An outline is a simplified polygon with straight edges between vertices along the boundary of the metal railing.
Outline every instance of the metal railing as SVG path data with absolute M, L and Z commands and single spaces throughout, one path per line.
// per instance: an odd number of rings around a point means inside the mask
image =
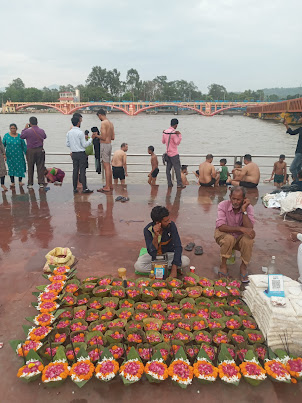
M 127 160 L 128 174 L 148 174 L 151 170 L 149 154 L 133 153 L 127 153 Z M 61 167 L 63 165 L 69 168 L 63 170 L 66 172 L 72 172 L 72 160 L 69 153 L 65 152 L 46 152 L 46 165 L 49 166 Z M 258 164 L 262 176 L 271 174 L 273 168 L 273 164 L 279 159 L 279 155 L 273 154 L 258 154 L 252 156 L 254 162 Z M 198 168 L 200 163 L 205 160 L 206 154 L 180 154 L 181 162 L 189 166 L 189 171 L 193 168 Z M 241 161 L 243 164 L 243 155 L 238 153 L 234 154 L 215 154 L 213 164 L 215 167 L 219 167 L 219 160 L 222 158 L 226 158 L 228 162 L 226 165 L 231 169 L 233 168 L 236 161 Z M 162 163 L 161 155 L 158 155 L 159 164 L 161 168 L 160 173 L 165 175 L 165 168 Z M 286 160 L 288 167 L 289 167 L 294 155 L 287 155 Z M 94 164 L 94 156 L 89 156 L 89 161 L 90 165 Z M 89 167 L 86 172 L 91 173 L 95 173 L 95 169 Z M 104 179 L 104 169 L 102 169 L 102 179 Z M 53 157 L 58 157 L 61 159 L 55 158 L 50 158 Z

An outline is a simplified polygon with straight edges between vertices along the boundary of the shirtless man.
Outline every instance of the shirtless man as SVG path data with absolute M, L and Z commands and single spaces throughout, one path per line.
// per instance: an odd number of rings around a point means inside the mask
M 244 158 L 244 162 L 245 166 L 242 168 L 237 168 L 236 171 L 236 180 L 232 180 L 231 183 L 234 186 L 242 186 L 246 188 L 256 188 L 259 182 L 260 178 L 260 171 L 258 166 L 256 163 L 252 162 L 252 158 L 250 154 L 246 154 L 243 158 Z
M 148 182 L 151 186 L 155 186 L 156 184 L 156 179 L 159 172 L 158 164 L 158 160 L 157 156 L 154 152 L 154 148 L 153 146 L 149 146 L 148 149 L 148 153 L 151 157 L 151 171 L 148 175 Z
M 95 134 L 100 140 L 100 156 L 104 166 L 106 182 L 104 187 L 96 191 L 100 192 L 109 192 L 113 189 L 112 182 L 112 171 L 110 163 L 112 151 L 112 147 L 111 142 L 115 139 L 115 135 L 114 128 L 113 124 L 107 119 L 105 110 L 101 109 L 97 112 L 97 117 L 101 120 L 102 124 L 101 123 L 100 135 Z
M 206 157 L 206 161 L 200 164 L 199 169 L 199 182 L 200 186 L 206 187 L 210 187 L 214 185 L 215 185 L 216 179 L 216 172 L 215 168 L 212 164 L 213 159 L 213 155 L 209 153 Z
M 128 144 L 126 143 L 122 143 L 121 145 L 121 149 L 114 152 L 112 160 L 112 170 L 114 182 L 114 184 L 118 184 L 118 179 L 120 179 L 122 185 L 125 184 L 125 176 L 128 176 L 127 169 L 127 157 L 126 153 L 128 150 Z
M 269 180 L 270 183 L 274 178 L 274 186 L 278 187 L 279 189 L 282 185 L 286 184 L 287 178 L 287 165 L 285 161 L 285 155 L 281 154 L 279 158 L 279 161 L 275 162 L 274 165 L 271 177 Z

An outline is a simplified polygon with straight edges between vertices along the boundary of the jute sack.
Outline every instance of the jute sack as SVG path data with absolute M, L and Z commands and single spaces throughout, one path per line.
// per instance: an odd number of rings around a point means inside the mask
M 46 259 L 46 263 L 43 269 L 44 272 L 51 272 L 49 265 L 60 266 L 69 266 L 69 267 L 74 263 L 75 259 L 75 258 L 72 254 L 71 250 L 68 248 L 56 247 L 48 253 L 45 257 Z

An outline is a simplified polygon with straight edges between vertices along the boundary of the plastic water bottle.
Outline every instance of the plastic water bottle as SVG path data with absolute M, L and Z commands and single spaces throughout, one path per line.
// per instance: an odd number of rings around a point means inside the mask
M 234 248 L 232 251 L 232 254 L 230 258 L 228 260 L 227 258 L 227 263 L 228 265 L 232 265 L 235 264 L 236 258 L 236 254 Z
M 270 264 L 268 265 L 268 269 L 267 274 L 274 274 L 276 272 L 275 257 L 276 256 L 272 256 L 272 258 Z

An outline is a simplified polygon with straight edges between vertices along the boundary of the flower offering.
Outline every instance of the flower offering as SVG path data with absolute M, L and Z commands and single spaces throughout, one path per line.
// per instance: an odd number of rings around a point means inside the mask
M 90 359 L 88 359 L 84 357 L 79 357 L 81 358 L 78 358 L 76 363 L 73 364 L 70 370 L 70 374 L 71 378 L 74 382 L 80 382 L 89 380 L 93 376 L 94 370 L 94 366 L 91 362 Z
M 44 367 L 42 375 L 42 381 L 43 383 L 47 383 L 61 381 L 65 379 L 66 379 L 69 374 L 69 370 L 68 363 L 64 361 L 57 361 L 49 363 L 47 366 Z
M 37 327 L 34 327 L 29 330 L 27 339 L 29 339 L 34 341 L 38 341 L 42 340 L 49 334 L 52 329 L 52 327 L 46 326 L 41 326 Z
M 97 379 L 107 382 L 114 378 L 119 370 L 119 365 L 117 361 L 113 358 L 109 358 L 105 357 L 100 361 L 99 361 L 95 369 L 95 375 Z

